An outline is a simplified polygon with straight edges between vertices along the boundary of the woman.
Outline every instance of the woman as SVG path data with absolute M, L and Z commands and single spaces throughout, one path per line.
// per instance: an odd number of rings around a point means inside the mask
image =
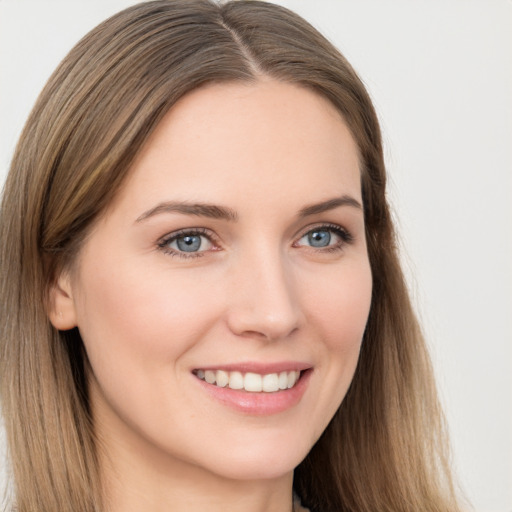
M 449 471 L 439 409 L 428 356 L 408 298 L 399 264 L 385 193 L 385 174 L 379 128 L 372 104 L 359 78 L 339 52 L 301 18 L 282 8 L 261 2 L 229 2 L 220 6 L 204 0 L 163 0 L 136 5 L 107 20 L 81 40 L 55 72 L 38 100 L 19 142 L 4 192 L 1 215 L 2 319 L 1 391 L 18 511 L 91 510 L 301 510 L 301 504 L 313 511 L 458 510 Z

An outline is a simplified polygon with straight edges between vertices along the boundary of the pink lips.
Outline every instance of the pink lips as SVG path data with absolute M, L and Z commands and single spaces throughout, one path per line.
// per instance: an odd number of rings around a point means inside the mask
M 196 381 L 209 396 L 229 407 L 241 412 L 252 415 L 271 415 L 286 411 L 299 403 L 307 388 L 312 371 L 311 365 L 297 362 L 281 362 L 270 364 L 247 363 L 200 368 L 204 371 L 211 370 L 223 370 L 227 372 L 254 373 L 261 375 L 294 371 L 301 371 L 299 380 L 289 389 L 279 390 L 275 392 L 252 392 L 244 390 L 232 389 L 228 387 L 220 387 L 214 384 L 210 384 L 197 377 L 197 370 L 193 371 L 196 375 Z

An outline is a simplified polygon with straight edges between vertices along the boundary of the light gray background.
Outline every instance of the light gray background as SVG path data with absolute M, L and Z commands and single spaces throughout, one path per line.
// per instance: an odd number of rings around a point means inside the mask
M 456 467 L 467 494 L 478 512 L 512 512 L 512 204 L 512 0 L 283 0 L 276 2 L 296 10 L 328 36 L 348 57 L 367 84 L 381 119 L 390 181 L 390 192 L 403 243 L 403 257 L 415 301 L 428 336 L 453 439 Z M 54 67 L 80 37 L 107 16 L 135 2 L 127 0 L 0 0 L 0 178 L 3 182 L 17 137 L 36 97 Z M 0 481 L 5 481 L 5 462 L 0 462 Z

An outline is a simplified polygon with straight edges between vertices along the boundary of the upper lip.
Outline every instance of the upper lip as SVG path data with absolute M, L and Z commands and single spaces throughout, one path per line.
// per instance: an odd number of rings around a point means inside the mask
M 208 365 L 195 368 L 194 371 L 201 370 L 205 371 L 210 370 L 222 370 L 228 372 L 237 371 L 243 373 L 254 373 L 263 375 L 275 373 L 280 373 L 286 371 L 302 371 L 312 368 L 312 364 L 308 363 L 296 361 L 282 361 L 273 363 L 263 362 L 246 362 L 212 365 Z

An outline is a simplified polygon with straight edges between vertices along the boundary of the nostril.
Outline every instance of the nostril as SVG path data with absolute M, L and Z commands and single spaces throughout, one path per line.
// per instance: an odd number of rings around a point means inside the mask
M 288 273 L 286 265 L 279 253 L 276 253 L 274 244 L 268 249 L 261 249 L 261 243 L 256 255 L 253 250 L 248 259 L 244 258 L 233 270 L 232 279 L 232 287 L 230 291 L 227 313 L 228 324 L 232 332 L 240 336 L 270 340 L 276 340 L 289 337 L 299 327 L 301 312 L 297 302 L 298 298 L 292 278 Z
M 243 310 L 241 306 L 229 312 L 228 319 L 228 324 L 231 331 L 235 334 L 242 337 L 258 339 L 269 341 L 274 341 L 288 338 L 294 334 L 299 328 L 299 316 L 295 311 L 291 309 L 277 316 L 274 312 L 266 314 L 265 312 L 256 308 Z

